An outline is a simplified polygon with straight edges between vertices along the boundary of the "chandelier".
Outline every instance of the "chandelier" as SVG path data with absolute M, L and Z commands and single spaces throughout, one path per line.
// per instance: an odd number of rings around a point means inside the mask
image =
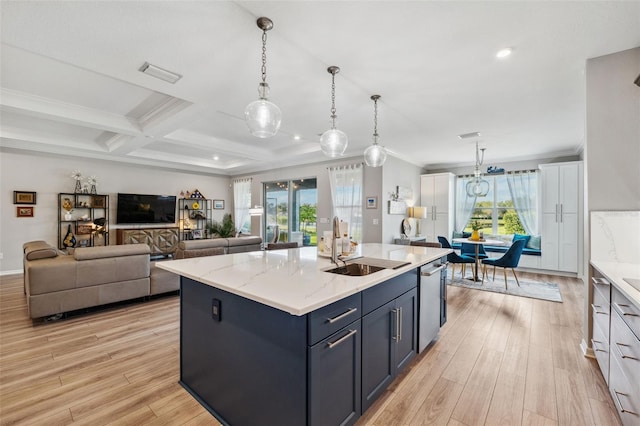
M 382 96 L 378 95 L 372 95 L 371 98 L 374 102 L 374 122 L 373 145 L 369 147 L 365 150 L 364 155 L 365 162 L 368 166 L 373 167 L 378 167 L 383 165 L 386 160 L 387 155 L 386 151 L 384 147 L 378 144 L 379 138 L 377 130 L 377 101 Z
M 474 173 L 474 177 L 467 183 L 466 188 L 466 192 L 469 197 L 484 197 L 488 194 L 489 190 L 489 184 L 487 180 L 482 179 L 482 175 L 479 167 L 483 164 L 485 148 L 481 148 L 482 155 L 479 154 L 478 142 L 476 139 L 476 160 Z
M 282 115 L 279 107 L 268 100 L 269 92 L 269 86 L 266 80 L 266 49 L 267 31 L 273 29 L 273 22 L 268 18 L 262 17 L 257 20 L 257 26 L 263 30 L 262 39 L 262 64 L 261 69 L 262 81 L 258 87 L 259 99 L 249 104 L 245 110 L 245 121 L 252 135 L 261 138 L 266 138 L 274 136 L 280 128 Z

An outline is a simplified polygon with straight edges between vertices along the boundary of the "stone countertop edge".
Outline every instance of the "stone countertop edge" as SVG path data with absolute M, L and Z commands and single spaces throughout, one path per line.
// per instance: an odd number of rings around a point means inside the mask
M 640 263 L 627 263 L 608 261 L 601 261 L 593 260 L 589 263 L 594 267 L 603 275 L 626 297 L 640 310 L 640 292 L 622 279 L 626 278 L 633 278 L 640 279 Z
M 305 247 L 294 249 L 267 251 L 260 251 L 157 262 L 157 267 L 231 293 L 298 316 L 304 315 L 423 265 L 440 259 L 453 251 L 446 249 L 388 244 L 367 243 L 358 245 L 358 254 L 367 257 L 408 262 L 408 265 L 395 269 L 385 269 L 366 276 L 346 276 L 324 272 L 335 267 L 328 258 L 317 256 L 317 247 Z

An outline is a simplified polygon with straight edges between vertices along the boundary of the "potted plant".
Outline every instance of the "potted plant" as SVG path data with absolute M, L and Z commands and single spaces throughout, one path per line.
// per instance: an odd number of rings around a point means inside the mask
M 236 232 L 233 220 L 231 214 L 228 213 L 223 216 L 223 219 L 221 223 L 215 221 L 211 224 L 207 226 L 210 235 L 221 238 L 230 238 L 236 236 Z
M 480 224 L 477 220 L 473 220 L 470 224 L 470 225 L 472 229 L 472 234 L 470 238 L 469 239 L 473 241 L 478 241 L 482 238 L 480 238 L 479 230 L 481 229 L 481 225 Z

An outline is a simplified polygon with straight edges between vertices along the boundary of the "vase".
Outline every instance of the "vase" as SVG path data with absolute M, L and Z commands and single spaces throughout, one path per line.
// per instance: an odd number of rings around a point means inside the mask
M 66 221 L 71 221 L 72 219 L 72 214 L 70 213 L 66 213 L 64 216 Z
M 479 241 L 480 239 L 479 231 L 477 230 L 472 230 L 471 238 L 470 236 L 469 238 L 470 240 L 475 241 Z
M 65 248 L 74 247 L 75 247 L 76 243 L 76 239 L 71 229 L 71 223 L 70 225 L 69 223 L 67 232 L 64 238 L 62 243 Z

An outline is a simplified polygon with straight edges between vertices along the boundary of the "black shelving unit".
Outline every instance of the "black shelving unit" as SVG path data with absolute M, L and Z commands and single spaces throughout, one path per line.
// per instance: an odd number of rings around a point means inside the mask
M 179 226 L 180 230 L 179 235 L 179 240 L 206 239 L 211 238 L 207 229 L 212 223 L 213 199 L 183 198 L 178 201 L 178 210 Z
M 58 245 L 59 249 L 63 249 L 68 248 L 63 245 L 63 240 L 67 232 L 70 224 L 76 239 L 76 247 L 104 246 L 109 245 L 109 196 L 101 194 L 67 193 L 58 193 Z M 71 212 L 67 212 L 67 208 L 71 208 Z

